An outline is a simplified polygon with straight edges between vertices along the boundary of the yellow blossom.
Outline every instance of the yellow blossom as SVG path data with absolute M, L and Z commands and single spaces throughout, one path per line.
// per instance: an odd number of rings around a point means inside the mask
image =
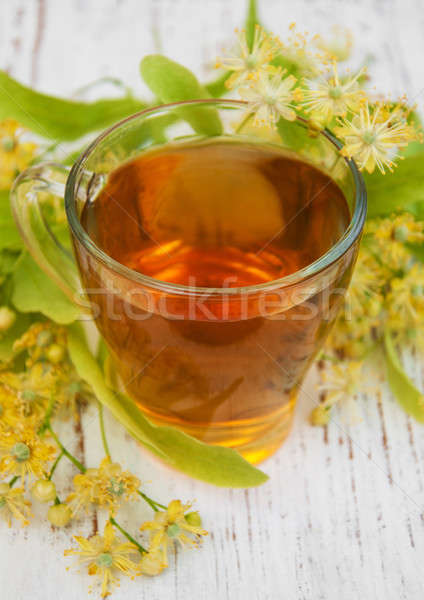
M 372 220 L 367 226 L 368 239 L 372 236 L 372 241 L 369 242 L 373 248 L 375 253 L 389 272 L 388 279 L 391 273 L 399 271 L 406 271 L 412 266 L 413 260 L 413 255 L 404 243 L 422 243 L 424 240 L 424 223 L 419 221 L 415 221 L 414 217 L 407 213 L 397 215 L 393 215 L 388 218 Z
M 15 352 L 26 352 L 26 370 L 13 376 L 8 375 L 8 384 L 19 396 L 27 414 L 34 414 L 43 417 L 47 406 L 53 398 L 56 412 L 60 411 L 60 416 L 64 418 L 71 414 L 77 418 L 77 402 L 81 399 L 88 399 L 93 396 L 91 389 L 78 375 L 67 354 L 66 329 L 47 322 L 33 324 L 14 344 Z
M 327 55 L 322 55 L 311 50 L 311 42 L 315 42 L 316 36 L 310 40 L 307 33 L 299 32 L 296 27 L 296 23 L 291 23 L 289 27 L 290 32 L 286 42 L 283 41 L 280 53 L 286 63 L 293 65 L 296 71 L 301 75 L 305 77 L 312 77 L 318 74 L 321 64 L 326 61 Z
M 162 566 L 168 567 L 168 548 L 170 544 L 178 542 L 187 545 L 192 545 L 197 543 L 200 536 L 207 535 L 207 532 L 201 527 L 201 523 L 197 524 L 193 524 L 193 519 L 188 518 L 187 511 L 191 506 L 191 504 L 184 504 L 179 500 L 174 500 L 169 503 L 166 511 L 157 511 L 154 516 L 154 520 L 146 522 L 141 526 L 141 530 L 150 530 L 150 537 L 149 554 L 152 553 L 159 560 L 159 552 L 162 556 Z
M 43 388 L 39 389 L 34 385 L 34 373 L 32 368 L 31 370 L 18 373 L 11 371 L 6 371 L 0 374 L 0 402 L 5 410 L 4 417 L 11 427 L 23 429 L 28 428 L 37 429 L 37 424 L 40 423 L 46 412 L 50 397 L 51 390 L 45 387 L 45 381 L 41 379 Z
M 29 476 L 42 477 L 46 469 L 47 463 L 53 459 L 55 454 L 55 448 L 39 437 L 32 430 L 29 429 L 21 431 L 8 431 L 0 434 L 0 472 L 7 474 L 20 476 L 24 480 Z
M 321 373 L 321 378 L 322 382 L 317 386 L 318 391 L 324 395 L 324 400 L 311 412 L 311 423 L 315 425 L 322 425 L 327 423 L 330 417 L 331 408 L 337 403 L 345 399 L 351 399 L 356 394 L 361 378 L 361 374 L 363 363 L 359 361 L 344 361 L 339 363 L 329 364 Z
M 13 517 L 21 521 L 22 525 L 28 525 L 31 514 L 29 507 L 30 507 L 30 503 L 23 497 L 24 492 L 24 488 L 12 488 L 6 483 L 0 483 L 0 516 L 8 523 L 9 527 L 11 526 L 12 518 Z
M 342 155 L 353 159 L 358 163 L 358 167 L 372 173 L 377 166 L 384 175 L 386 166 L 391 172 L 398 157 L 397 149 L 407 146 L 408 142 L 417 139 L 417 135 L 412 126 L 407 123 L 404 112 L 400 107 L 386 114 L 387 105 L 380 103 L 372 107 L 366 103 L 360 107 L 359 114 L 354 116 L 352 120 L 339 120 L 340 125 L 334 128 L 335 133 L 340 137 L 345 144 L 341 151 Z
M 101 594 L 103 599 L 108 596 L 112 586 L 119 585 L 119 573 L 132 577 L 138 572 L 138 566 L 130 557 L 137 554 L 138 550 L 134 544 L 128 542 L 124 542 L 115 536 L 114 528 L 109 521 L 105 526 L 103 536 L 97 535 L 87 539 L 79 536 L 73 536 L 80 547 L 77 549 L 73 549 L 65 550 L 65 556 L 69 556 L 74 555 L 78 557 L 80 563 L 88 565 L 88 574 L 99 577 L 101 584 Z
M 19 123 L 11 119 L 0 122 L 0 190 L 2 190 L 10 188 L 16 176 L 30 164 L 34 157 L 37 147 L 34 143 L 23 140 L 24 130 L 20 127 Z
M 105 457 L 98 468 L 89 468 L 85 473 L 77 474 L 74 478 L 74 485 L 75 491 L 68 496 L 67 501 L 72 511 L 73 516 L 77 515 L 82 509 L 86 510 L 93 504 L 106 507 L 112 515 L 122 503 L 135 498 L 137 491 L 140 486 L 139 479 L 127 471 L 123 471 L 120 465 L 116 463 L 112 463 L 108 457 Z
M 252 48 L 250 51 L 247 41 L 245 31 L 237 32 L 238 42 L 238 48 L 231 56 L 217 60 L 216 67 L 221 67 L 233 72 L 226 82 L 226 87 L 231 89 L 244 83 L 254 75 L 262 71 L 267 70 L 269 63 L 277 53 L 280 44 L 278 39 L 266 33 L 258 24 L 255 28 Z
M 415 220 L 413 216 L 409 213 L 404 213 L 397 215 L 393 215 L 389 218 L 378 220 L 373 228 L 373 232 L 376 239 L 382 242 L 385 242 L 389 240 L 395 240 L 404 243 L 404 242 L 413 243 L 422 243 L 424 240 L 424 222 Z
M 254 121 L 255 125 L 259 126 L 263 125 L 274 128 L 281 116 L 290 121 L 296 120 L 295 107 L 293 101 L 296 97 L 296 90 L 292 90 L 297 81 L 295 77 L 291 75 L 285 76 L 287 70 L 275 69 L 272 74 L 262 72 L 254 78 L 248 86 L 244 87 L 239 90 L 240 96 L 248 102 L 248 106 L 247 113 L 255 115 Z
M 332 36 L 326 39 L 321 36 L 317 36 L 315 40 L 315 45 L 332 59 L 341 62 L 346 61 L 350 56 L 353 44 L 353 36 L 350 30 L 336 25 L 332 27 Z
M 303 90 L 303 104 L 308 112 L 312 112 L 312 118 L 327 125 L 334 116 L 345 117 L 349 111 L 354 112 L 358 110 L 362 101 L 364 100 L 365 95 L 358 85 L 358 78 L 365 72 L 362 68 L 355 76 L 346 78 L 343 82 L 340 80 L 336 63 L 334 61 L 331 67 L 332 73 L 328 78 L 321 74 L 316 84 L 312 81 L 306 81 L 309 85 L 309 89 Z
M 381 293 L 381 289 L 385 282 L 385 274 L 376 260 L 364 245 L 359 254 L 349 287 L 346 294 L 344 315 L 346 319 L 354 319 L 361 318 L 365 316 L 376 317 L 380 312 L 382 305 L 383 298 Z
M 390 291 L 387 296 L 388 325 L 396 331 L 411 329 L 422 326 L 424 318 L 424 268 L 422 264 L 415 263 L 404 276 L 393 278 L 390 283 Z

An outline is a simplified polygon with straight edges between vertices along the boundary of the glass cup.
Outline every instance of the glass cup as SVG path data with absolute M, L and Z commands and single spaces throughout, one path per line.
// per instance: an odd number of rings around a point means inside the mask
M 101 134 L 78 159 L 70 170 L 60 165 L 48 163 L 32 167 L 19 176 L 12 193 L 12 206 L 15 218 L 27 247 L 39 264 L 74 302 L 89 310 L 108 346 L 122 385 L 144 413 L 157 423 L 173 425 L 206 442 L 235 448 L 251 462 L 257 463 L 275 451 L 286 437 L 292 422 L 296 396 L 307 371 L 329 332 L 349 283 L 366 214 L 366 194 L 363 179 L 353 161 L 344 158 L 339 154 L 340 143 L 328 132 L 311 132 L 303 119 L 284 123 L 276 131 L 256 127 L 246 115 L 246 103 L 234 100 L 197 100 L 147 109 L 122 121 Z M 350 222 L 343 235 L 328 251 L 306 267 L 274 281 L 242 287 L 205 288 L 157 280 L 120 264 L 94 243 L 83 227 L 80 220 L 85 204 L 95 198 L 106 182 L 108 174 L 130 159 L 156 147 L 171 143 L 203 142 L 212 138 L 277 146 L 289 155 L 311 164 L 330 176 L 343 192 L 350 210 Z M 43 216 L 43 196 L 47 193 L 64 199 L 76 264 L 71 251 L 63 246 L 49 228 Z M 238 212 L 228 201 L 228 227 L 237 226 Z

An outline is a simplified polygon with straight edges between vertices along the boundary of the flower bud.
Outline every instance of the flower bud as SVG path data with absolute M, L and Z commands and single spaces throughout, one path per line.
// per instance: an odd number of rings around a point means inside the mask
M 46 352 L 46 356 L 49 361 L 54 364 L 56 364 L 60 363 L 63 359 L 65 355 L 65 349 L 61 346 L 59 344 L 53 343 L 55 344 L 50 345 L 47 350 Z
M 56 497 L 56 488 L 54 483 L 49 480 L 45 480 L 41 479 L 41 480 L 36 481 L 31 491 L 32 495 L 38 500 L 42 502 L 48 502 L 53 501 Z
M 193 511 L 191 512 L 186 514 L 185 517 L 186 522 L 190 525 L 196 527 L 201 527 L 202 525 L 202 521 L 200 516 L 198 512 L 197 511 Z
M 66 526 L 69 522 L 72 515 L 70 507 L 63 503 L 62 504 L 54 505 L 49 508 L 47 515 L 48 520 L 56 527 L 61 527 Z
M 319 405 L 311 412 L 310 419 L 311 425 L 316 426 L 322 426 L 327 425 L 330 419 L 330 409 L 323 405 Z
M 11 328 L 15 322 L 16 318 L 16 313 L 6 306 L 2 306 L 0 309 L 0 332 L 4 332 Z

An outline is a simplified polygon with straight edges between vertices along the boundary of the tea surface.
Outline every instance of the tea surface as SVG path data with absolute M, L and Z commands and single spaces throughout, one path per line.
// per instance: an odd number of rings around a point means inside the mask
M 92 240 L 117 261 L 137 271 L 162 281 L 206 287 L 238 287 L 257 284 L 280 278 L 309 264 L 326 252 L 341 236 L 348 224 L 349 214 L 346 202 L 340 190 L 332 180 L 314 167 L 288 157 L 268 146 L 216 142 L 202 145 L 183 145 L 144 154 L 110 174 L 106 187 L 97 199 L 86 206 L 82 221 Z

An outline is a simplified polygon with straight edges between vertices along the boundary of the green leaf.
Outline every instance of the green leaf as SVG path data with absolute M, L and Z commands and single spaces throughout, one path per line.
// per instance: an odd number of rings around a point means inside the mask
M 13 286 L 12 296 L 11 300 L 16 309 L 24 313 L 39 312 L 56 322 L 60 324 L 68 324 L 76 320 L 80 313 L 79 308 L 69 300 L 62 290 L 41 270 L 29 254 L 25 253 L 12 274 Z
M 257 4 L 256 0 L 249 0 L 248 9 L 245 26 L 246 32 L 246 38 L 248 46 L 250 51 L 252 50 L 254 38 L 255 30 L 256 26 L 260 24 L 258 17 Z
M 424 395 L 415 387 L 402 368 L 394 346 L 390 331 L 386 330 L 384 337 L 384 342 L 388 381 L 392 392 L 398 402 L 406 412 L 420 422 L 424 423 Z
M 122 98 L 104 99 L 93 102 L 88 102 L 68 100 L 58 98 L 37 92 L 19 83 L 3 71 L 0 71 L 0 120 L 8 118 L 16 119 L 25 127 L 42 137 L 63 140 L 75 140 L 90 132 L 100 130 L 127 116 L 143 109 L 147 105 L 128 95 Z
M 157 54 L 144 57 L 140 64 L 140 71 L 143 79 L 161 103 L 171 103 L 188 100 L 203 99 L 210 97 L 208 92 L 198 81 L 194 74 L 185 67 L 162 55 Z M 210 106 L 182 107 L 177 112 L 190 124 L 196 132 L 210 136 L 222 134 L 222 125 L 217 110 Z
M 393 173 L 382 174 L 376 170 L 373 174 L 363 173 L 368 193 L 368 218 L 386 216 L 404 210 L 412 213 L 418 218 L 424 218 L 424 147 L 420 153 L 410 156 L 404 160 L 399 162 L 398 166 Z
M 4 277 L 14 271 L 18 265 L 18 262 L 22 253 L 21 251 L 17 251 L 6 249 L 0 249 L 0 284 Z
M 4 249 L 17 250 L 23 248 L 23 242 L 15 223 L 11 210 L 9 196 L 9 191 L 3 189 L 0 193 L 0 250 Z
M 89 383 L 97 397 L 133 436 L 139 442 L 160 458 L 175 468 L 190 476 L 219 486 L 230 487 L 248 487 L 260 485 L 268 479 L 267 475 L 251 465 L 234 450 L 227 448 L 205 444 L 172 427 L 154 425 L 145 417 L 133 401 L 124 395 L 112 391 L 105 383 L 101 369 L 88 348 L 78 323 L 68 327 L 68 345 L 71 358 L 81 378 Z
M 208 94 L 214 98 L 218 98 L 224 95 L 229 91 L 225 84 L 228 79 L 232 73 L 227 71 L 219 76 L 214 80 L 204 85 L 204 87 Z

